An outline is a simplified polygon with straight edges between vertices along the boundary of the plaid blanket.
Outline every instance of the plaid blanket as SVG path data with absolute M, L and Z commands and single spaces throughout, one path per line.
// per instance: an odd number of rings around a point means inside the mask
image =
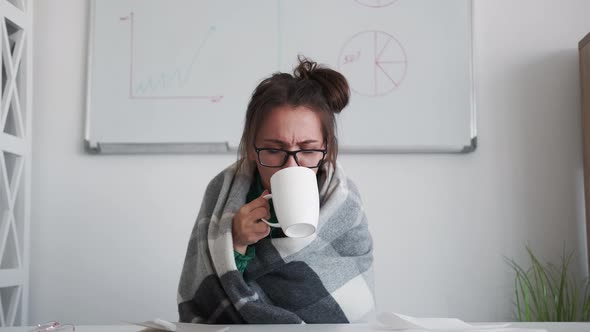
M 239 167 L 239 162 L 232 165 L 219 174 L 209 183 L 189 242 L 178 290 L 179 322 L 223 324 L 236 323 L 276 324 L 289 323 L 342 323 L 366 321 L 373 313 L 374 305 L 372 263 L 372 241 L 362 203 L 355 185 L 347 178 L 340 167 L 323 166 L 319 177 L 320 201 L 320 217 L 316 234 L 302 239 L 285 238 L 263 239 L 254 245 L 256 255 L 242 275 L 237 269 L 234 258 L 232 236 L 232 216 L 245 203 L 256 165 L 246 161 Z

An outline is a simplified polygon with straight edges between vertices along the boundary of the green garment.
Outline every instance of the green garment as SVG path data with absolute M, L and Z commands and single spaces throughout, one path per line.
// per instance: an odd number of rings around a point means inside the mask
M 255 248 L 252 246 L 248 246 L 245 256 L 234 250 L 234 256 L 237 268 L 241 273 L 245 270 L 247 266 L 249 261 L 254 258 L 255 254 Z M 254 180 L 251 185 L 248 193 L 246 199 L 246 203 L 249 203 L 254 200 L 261 196 L 264 190 L 261 182 L 261 178 L 257 170 L 254 176 Z M 270 238 L 276 238 L 285 237 L 285 236 L 281 228 L 271 227 L 271 231 L 267 237 Z M 269 201 L 271 217 L 267 220 L 271 223 L 279 223 L 275 213 L 273 205 L 272 200 Z
M 234 257 L 236 264 L 238 270 L 243 273 L 247 266 L 249 261 L 253 259 L 255 256 L 255 248 L 252 246 L 248 246 L 245 255 L 243 255 L 240 253 L 234 250 Z

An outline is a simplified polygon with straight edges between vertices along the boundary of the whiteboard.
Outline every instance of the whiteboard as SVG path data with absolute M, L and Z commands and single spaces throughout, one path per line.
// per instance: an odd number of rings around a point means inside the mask
M 348 79 L 352 92 L 350 103 L 338 117 L 338 132 L 341 152 L 470 152 L 476 148 L 476 134 L 472 66 L 472 0 L 297 0 L 94 0 L 90 9 L 85 145 L 89 152 L 108 153 L 217 152 L 234 151 L 239 144 L 247 105 L 252 92 L 261 80 L 278 71 L 292 72 L 299 53 L 339 71 Z

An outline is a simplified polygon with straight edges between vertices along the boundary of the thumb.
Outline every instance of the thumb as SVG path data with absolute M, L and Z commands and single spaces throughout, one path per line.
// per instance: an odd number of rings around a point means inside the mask
M 264 197 L 270 194 L 269 193 L 269 192 L 266 188 L 259 197 L 259 199 L 262 198 L 267 201 L 271 198 L 269 197 Z

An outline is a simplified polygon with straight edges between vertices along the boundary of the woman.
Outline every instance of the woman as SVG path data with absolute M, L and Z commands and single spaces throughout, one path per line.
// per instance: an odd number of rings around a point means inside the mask
M 249 103 L 239 151 L 239 160 L 214 178 L 208 186 L 189 243 L 179 286 L 178 303 L 180 322 L 209 323 L 341 323 L 365 321 L 373 311 L 372 244 L 361 200 L 356 188 L 336 163 L 338 144 L 335 132 L 335 115 L 347 105 L 350 93 L 346 79 L 339 73 L 302 57 L 293 74 L 277 73 L 262 81 L 255 90 Z M 293 166 L 309 167 L 316 172 L 320 197 L 320 216 L 317 233 L 304 239 L 286 238 L 279 228 L 271 228 L 259 219 L 266 218 L 276 222 L 272 205 L 263 196 L 269 192 L 271 176 L 280 169 Z

